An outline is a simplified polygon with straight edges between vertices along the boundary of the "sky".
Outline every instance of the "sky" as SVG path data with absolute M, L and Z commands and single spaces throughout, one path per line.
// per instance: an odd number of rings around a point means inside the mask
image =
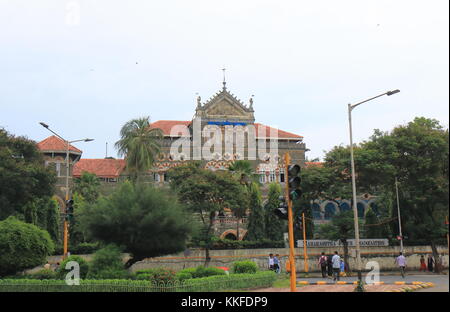
M 124 1 L 108 0 L 0 0 L 0 126 L 13 134 L 40 141 L 53 134 L 38 124 L 44 122 L 67 140 L 91 138 L 95 141 L 74 144 L 83 151 L 83 158 L 117 157 L 113 144 L 119 139 L 120 127 L 130 119 L 149 115 L 152 120 L 191 120 L 195 111 L 197 92 L 204 102 L 221 89 L 224 67 L 228 89 L 246 104 L 253 94 L 256 121 L 304 136 L 308 159 L 323 158 L 325 152 L 337 145 L 349 143 L 347 105 L 367 99 L 390 90 L 401 89 L 399 94 L 381 97 L 357 107 L 352 113 L 354 142 L 358 143 L 369 138 L 375 128 L 385 132 L 413 120 L 417 116 L 438 119 L 445 128 L 449 127 L 449 2 L 445 0 L 375 0 L 306 1 L 228 0 L 153 1 L 143 0 Z

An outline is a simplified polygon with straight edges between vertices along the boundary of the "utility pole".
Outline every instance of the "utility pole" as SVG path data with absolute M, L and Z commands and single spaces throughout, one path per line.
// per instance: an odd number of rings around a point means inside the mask
M 360 240 L 358 218 L 356 190 L 355 166 L 354 159 L 353 143 L 352 122 L 352 117 L 351 113 L 354 108 L 362 104 L 385 95 L 390 96 L 401 91 L 397 89 L 395 90 L 386 92 L 355 104 L 348 104 L 348 118 L 349 126 L 350 146 L 351 168 L 352 191 L 353 207 L 354 220 L 355 240 L 356 262 L 358 278 L 359 281 L 362 281 L 361 265 L 360 246 Z
M 308 259 L 307 250 L 306 231 L 306 224 L 305 215 L 303 211 L 302 215 L 303 241 L 304 260 L 304 269 L 305 273 L 308 273 L 309 269 L 308 268 Z
M 400 252 L 404 253 L 403 252 L 403 239 L 401 223 L 400 207 L 399 202 L 398 184 L 397 176 L 396 178 L 395 176 L 395 181 L 396 193 L 397 201 L 398 219 L 399 228 L 400 244 Z
M 291 292 L 296 292 L 296 268 L 295 264 L 294 243 L 293 217 L 292 205 L 292 201 L 290 198 L 289 189 L 288 185 L 289 181 L 287 181 L 285 189 L 285 195 L 286 201 L 288 205 L 288 226 L 289 244 L 290 254 L 289 252 L 290 274 L 290 286 Z M 285 153 L 285 177 L 287 178 L 289 177 L 289 173 L 290 157 L 289 153 Z

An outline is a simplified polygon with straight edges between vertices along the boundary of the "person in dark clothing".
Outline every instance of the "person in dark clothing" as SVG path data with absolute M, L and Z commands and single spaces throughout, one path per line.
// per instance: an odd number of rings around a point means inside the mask
M 332 255 L 329 255 L 327 258 L 327 274 L 329 278 L 332 278 L 333 273 L 332 262 Z
M 322 252 L 320 257 L 319 258 L 318 263 L 321 270 L 322 276 L 324 278 L 326 278 L 327 274 L 327 269 L 328 257 L 324 254 L 326 253 Z
M 434 262 L 434 260 L 432 256 L 430 255 L 429 254 L 427 261 L 428 259 L 427 263 L 428 261 L 427 265 L 428 263 L 428 270 L 429 272 L 433 272 Z

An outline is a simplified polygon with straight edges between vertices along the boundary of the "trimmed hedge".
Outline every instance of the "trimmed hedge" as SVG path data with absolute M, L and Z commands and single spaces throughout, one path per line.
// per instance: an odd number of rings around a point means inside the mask
M 252 274 L 256 273 L 258 270 L 257 264 L 255 262 L 251 261 L 237 261 L 233 263 L 233 272 L 237 274 L 244 274 L 242 273 Z
M 171 269 L 161 268 L 156 268 L 152 269 L 147 269 L 139 270 L 135 272 L 134 277 L 137 280 L 145 280 L 153 282 L 162 283 L 167 283 L 172 282 L 176 280 L 176 275 L 175 271 Z
M 211 276 L 222 275 L 226 275 L 225 271 L 222 269 L 211 267 L 197 266 L 199 267 L 193 268 L 189 268 L 181 270 L 182 271 L 177 272 L 176 277 L 179 279 L 185 279 L 188 275 L 192 276 L 189 278 L 199 278 Z M 181 278 L 179 278 L 180 276 L 181 274 Z
M 166 283 L 161 283 L 137 280 L 80 280 L 80 285 L 69 286 L 62 280 L 44 280 L 24 279 L 20 280 L 14 279 L 0 279 L 0 292 L 191 292 L 195 291 L 200 292 L 209 292 L 225 290 L 232 290 L 256 288 L 267 287 L 271 287 L 276 279 L 276 274 L 272 271 L 263 271 L 252 274 L 238 274 L 211 276 L 186 280 L 181 282 L 177 281 Z
M 185 281 L 186 286 L 186 291 L 192 291 L 213 292 L 223 290 L 232 290 L 256 288 L 268 287 L 272 286 L 277 277 L 276 273 L 272 271 L 263 271 L 252 274 L 236 274 L 213 276 L 201 278 L 190 279 Z

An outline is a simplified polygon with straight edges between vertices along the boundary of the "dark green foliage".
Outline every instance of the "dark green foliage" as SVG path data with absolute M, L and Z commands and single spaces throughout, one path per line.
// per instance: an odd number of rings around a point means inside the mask
M 89 266 L 87 262 L 82 257 L 74 255 L 70 256 L 60 263 L 60 265 L 57 269 L 57 276 L 61 279 L 65 279 L 65 277 L 72 269 L 70 266 L 67 270 L 66 268 L 66 264 L 71 261 L 75 261 L 79 264 L 80 274 L 80 279 L 84 279 L 86 278 L 89 271 Z
M 385 227 L 381 225 L 375 225 L 380 223 L 380 221 L 376 214 L 373 211 L 373 210 L 369 208 L 366 212 L 364 226 L 363 225 L 364 232 L 364 236 L 367 238 L 382 238 L 386 237 L 386 234 Z
M 176 273 L 178 280 L 180 275 L 183 278 L 188 277 L 186 276 L 190 274 L 191 278 L 199 278 L 217 275 L 224 275 L 226 274 L 224 270 L 219 268 L 199 266 L 199 267 L 194 268 L 190 268 L 184 269 Z
M 111 244 L 95 252 L 92 260 L 89 265 L 89 272 L 86 278 L 93 279 L 120 279 L 128 277 L 128 273 L 122 261 L 122 253 L 120 248 L 116 246 Z
M 24 209 L 27 203 L 42 197 L 48 197 L 53 195 L 53 189 L 56 178 L 55 172 L 50 169 L 45 167 L 42 155 L 36 147 L 36 143 L 23 137 L 16 137 L 7 133 L 4 129 L 0 129 L 0 221 L 11 215 L 15 215 L 20 219 L 24 220 Z
M 40 197 L 32 200 L 26 203 L 24 207 L 24 214 L 25 222 L 33 224 L 47 231 L 54 242 L 57 243 L 61 241 L 60 228 L 60 218 L 59 207 L 57 201 L 49 197 Z
M 57 273 L 49 269 L 43 269 L 39 271 L 30 275 L 29 278 L 43 280 L 52 280 L 57 279 Z
M 258 270 L 257 264 L 255 262 L 251 261 L 237 261 L 233 263 L 233 273 L 238 274 L 247 274 L 251 273 L 252 274 L 257 272 Z
M 100 249 L 101 247 L 99 246 L 101 246 L 99 242 L 90 243 L 88 242 L 82 242 L 84 243 L 79 243 L 79 244 L 70 248 L 71 253 L 74 254 L 90 254 L 94 253 Z
M 9 274 L 13 274 L 19 271 L 37 266 L 46 263 L 48 254 L 49 255 L 54 251 L 54 244 L 47 231 L 41 229 L 34 225 L 25 223 L 16 219 L 15 217 L 10 217 L 0 222 L 0 276 L 4 276 Z
M 211 247 L 213 234 L 213 223 L 217 212 L 222 212 L 224 208 L 228 208 L 239 214 L 248 207 L 248 198 L 244 187 L 237 181 L 233 177 L 228 171 L 214 172 L 201 168 L 200 163 L 196 162 L 192 162 L 184 166 L 174 168 L 169 171 L 170 183 L 172 189 L 176 191 L 181 202 L 185 203 L 190 210 L 198 215 L 202 225 L 194 238 L 195 244 L 202 244 L 206 250 L 205 255 L 205 266 L 210 262 L 209 251 Z
M 73 192 L 81 195 L 88 203 L 92 203 L 96 201 L 99 196 L 100 192 L 100 182 L 96 175 L 92 173 L 83 172 L 80 178 L 75 179 L 74 182 Z
M 261 240 L 265 238 L 265 213 L 264 209 L 262 205 L 262 198 L 261 193 L 259 187 L 257 183 L 254 182 L 250 184 L 248 190 L 249 196 L 249 200 L 250 214 L 248 218 L 247 233 L 244 240 L 255 241 Z
M 124 247 L 124 252 L 131 253 L 132 259 L 127 263 L 129 267 L 135 262 L 148 257 L 154 257 L 181 251 L 185 249 L 185 242 L 191 230 L 190 217 L 172 195 L 165 191 L 151 186 L 124 182 L 110 197 L 102 197 L 94 204 L 89 207 L 89 213 L 80 217 L 81 221 L 87 228 L 92 238 L 108 243 L 112 243 Z
M 265 223 L 265 228 L 266 238 L 270 240 L 279 241 L 284 239 L 284 233 L 288 231 L 287 226 L 287 222 L 284 220 L 282 220 L 275 215 L 273 211 L 278 208 L 280 203 L 279 198 L 282 194 L 280 185 L 276 183 L 271 183 L 269 186 L 269 191 L 268 198 L 267 202 L 265 206 L 265 214 L 266 218 Z

